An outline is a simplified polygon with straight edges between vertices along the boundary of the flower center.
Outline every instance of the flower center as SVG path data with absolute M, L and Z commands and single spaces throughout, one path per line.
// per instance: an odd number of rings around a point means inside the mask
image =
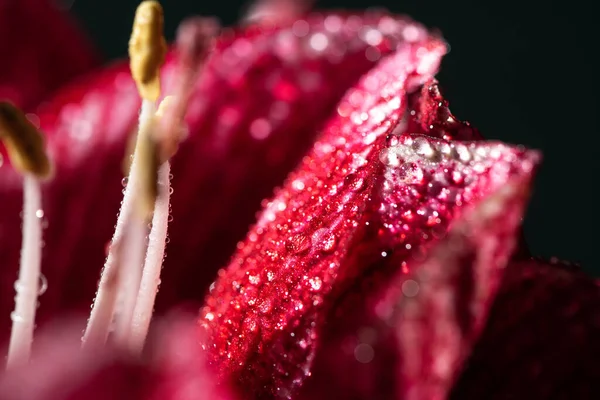
M 169 222 L 170 174 L 169 158 L 174 155 L 183 136 L 183 121 L 191 93 L 201 67 L 210 51 L 212 39 L 217 34 L 217 26 L 199 18 L 184 22 L 178 32 L 177 43 L 179 62 L 173 94 L 157 104 L 161 96 L 160 69 L 164 63 L 167 47 L 163 34 L 163 11 L 159 1 L 142 1 L 136 12 L 129 48 L 131 72 L 142 100 L 137 137 L 121 208 L 88 323 L 82 341 L 84 346 L 103 346 L 111 333 L 116 344 L 137 353 L 143 349 L 159 284 Z M 43 136 L 27 119 L 25 115 L 12 104 L 0 101 L 0 135 L 12 164 L 24 177 L 23 237 L 18 281 L 15 286 L 17 293 L 8 357 L 8 367 L 27 362 L 30 354 L 41 274 L 41 258 L 42 234 L 40 214 L 42 201 L 39 180 L 51 176 L 51 163 L 46 153 Z

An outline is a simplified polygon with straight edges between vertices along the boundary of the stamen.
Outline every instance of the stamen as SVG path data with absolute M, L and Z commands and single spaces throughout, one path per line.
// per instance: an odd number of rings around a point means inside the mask
M 159 172 L 159 184 L 164 190 L 160 194 L 156 203 L 142 279 L 131 326 L 130 349 L 137 353 L 142 351 L 147 334 L 153 312 L 154 304 L 160 282 L 160 274 L 165 253 L 169 215 L 170 185 L 170 167 L 168 158 L 175 153 L 182 137 L 184 116 L 199 72 L 212 46 L 212 38 L 217 34 L 218 28 L 214 21 L 200 18 L 184 21 L 178 30 L 177 47 L 179 53 L 178 78 L 175 88 L 175 96 L 164 99 L 157 113 L 157 118 L 161 119 L 162 134 L 160 138 L 163 144 L 163 155 L 166 159 Z
M 212 50 L 214 39 L 219 33 L 220 27 L 217 21 L 212 18 L 194 17 L 181 22 L 177 32 L 176 45 L 178 57 L 178 64 L 176 74 L 177 79 L 174 85 L 173 96 L 169 96 L 163 101 L 164 109 L 164 115 L 160 132 L 161 136 L 159 139 L 162 144 L 161 159 L 162 163 L 171 158 L 176 152 L 185 131 L 182 125 L 192 92 L 202 66 Z
M 12 104 L 5 101 L 0 101 L 0 141 L 2 141 L 6 149 L 12 165 L 15 169 L 23 174 L 30 174 L 40 179 L 46 179 L 50 177 L 52 172 L 52 168 L 51 163 L 45 151 L 45 141 L 42 135 L 39 131 L 27 118 L 24 113 Z
M 245 20 L 250 23 L 278 23 L 291 20 L 291 19 L 299 17 L 310 9 L 315 0 L 256 0 L 250 7 L 245 17 Z
M 145 247 L 146 223 L 143 218 L 132 218 L 136 197 L 139 193 L 144 166 L 140 165 L 140 148 L 154 129 L 156 102 L 160 95 L 160 85 L 159 70 L 164 62 L 166 51 L 166 44 L 163 34 L 163 9 L 157 1 L 143 1 L 137 9 L 129 46 L 131 72 L 143 100 L 139 120 L 139 131 L 129 175 L 120 212 L 108 256 L 102 274 L 97 294 L 83 339 L 83 345 L 102 344 L 106 342 L 114 314 L 118 294 L 121 305 L 121 311 L 116 320 L 115 339 L 122 344 L 128 336 L 130 323 L 139 287 Z
M 131 37 L 129 43 L 130 67 L 133 77 L 137 85 L 140 95 L 144 99 L 156 102 L 160 95 L 160 68 L 164 63 L 167 50 L 166 41 L 163 34 L 164 24 L 163 9 L 159 2 L 147 0 L 142 2 L 137 8 Z
M 39 283 L 42 278 L 41 271 L 41 249 L 42 245 L 41 208 L 41 193 L 39 179 L 49 177 L 52 169 L 48 156 L 45 151 L 44 139 L 39 131 L 29 122 L 24 114 L 10 103 L 0 102 L 0 138 L 7 149 L 12 165 L 24 175 L 23 237 L 20 264 L 19 277 L 15 285 L 16 292 L 15 303 L 15 309 L 11 315 L 12 327 L 7 360 L 7 368 L 20 364 L 28 362 L 32 345 L 38 294 L 40 293 Z

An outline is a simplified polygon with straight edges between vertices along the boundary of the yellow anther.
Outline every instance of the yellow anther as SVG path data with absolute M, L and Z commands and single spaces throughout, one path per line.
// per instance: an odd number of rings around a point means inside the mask
M 143 1 L 138 7 L 135 16 L 132 33 L 129 44 L 130 68 L 134 79 L 137 85 L 141 97 L 148 100 L 155 101 L 160 97 L 160 68 L 164 63 L 167 50 L 167 46 L 166 41 L 163 35 L 164 23 L 163 11 L 162 7 L 158 1 Z
M 39 178 L 47 178 L 51 175 L 52 169 L 51 163 L 45 149 L 45 142 L 44 138 L 38 129 L 30 122 L 22 111 L 10 103 L 4 101 L 0 101 L 0 138 L 7 150 L 11 163 L 15 169 L 22 173 L 29 173 L 34 175 Z

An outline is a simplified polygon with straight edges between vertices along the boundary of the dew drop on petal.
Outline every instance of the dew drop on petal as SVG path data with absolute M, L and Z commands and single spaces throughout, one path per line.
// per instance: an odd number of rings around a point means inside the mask
M 369 363 L 373 360 L 374 356 L 374 349 L 370 344 L 362 343 L 355 347 L 354 354 L 357 361 L 364 364 Z
M 402 293 L 407 297 L 414 297 L 418 294 L 419 290 L 419 285 L 416 281 L 412 280 L 406 280 L 402 285 Z
M 311 246 L 311 240 L 306 236 L 302 234 L 298 234 L 290 238 L 286 246 L 290 252 L 295 253 L 302 253 L 308 250 Z

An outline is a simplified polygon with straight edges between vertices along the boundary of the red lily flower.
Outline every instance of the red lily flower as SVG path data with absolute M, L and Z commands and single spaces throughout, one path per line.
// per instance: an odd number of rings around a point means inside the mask
M 346 89 L 385 54 L 404 46 L 416 49 L 431 39 L 421 26 L 405 18 L 382 14 L 354 15 L 331 14 L 311 16 L 298 22 L 277 27 L 252 25 L 237 32 L 225 32 L 219 40 L 193 94 L 187 118 L 190 134 L 173 164 L 173 221 L 158 308 L 163 311 L 178 300 L 201 300 L 207 287 L 245 232 L 261 202 L 299 161 L 323 121 L 327 118 Z M 41 128 L 47 135 L 49 151 L 55 155 L 57 177 L 44 188 L 44 214 L 47 221 L 42 271 L 49 282 L 38 314 L 40 323 L 62 310 L 86 310 L 92 299 L 120 200 L 121 163 L 128 135 L 135 128 L 139 99 L 126 63 L 120 63 L 73 82 L 36 110 Z M 11 293 L 18 263 L 19 236 L 15 234 L 20 226 L 21 184 L 10 168 L 1 168 L 4 211 L 1 217 L 0 254 L 4 264 L 1 274 L 2 293 Z M 6 335 L 13 299 L 7 295 L 0 302 L 2 335 Z M 167 91 L 175 69 L 175 57 L 172 53 L 162 71 Z
M 276 26 L 255 25 L 221 36 L 194 92 L 187 120 L 191 134 L 174 160 L 173 224 L 159 301 L 162 310 L 184 300 L 199 300 L 212 276 L 249 223 L 259 201 L 302 159 L 263 211 L 225 270 L 220 270 L 201 311 L 200 332 L 186 318 L 157 331 L 144 358 L 134 358 L 110 347 L 79 350 L 77 335 L 50 333 L 32 366 L 16 368 L 0 378 L 0 399 L 138 398 L 142 399 L 313 398 L 409 399 L 507 397 L 545 398 L 557 393 L 579 398 L 593 397 L 600 373 L 595 335 L 600 327 L 595 313 L 600 305 L 600 288 L 583 274 L 536 261 L 509 261 L 518 247 L 518 228 L 539 154 L 519 147 L 484 141 L 476 130 L 453 117 L 433 80 L 418 88 L 433 76 L 446 47 L 412 21 L 383 14 L 354 15 L 326 14 L 282 21 Z M 49 282 L 38 316 L 42 323 L 62 311 L 79 309 L 90 302 L 116 211 L 120 168 L 128 133 L 133 129 L 139 104 L 133 83 L 124 65 L 116 65 L 67 87 L 37 112 L 57 164 L 56 179 L 44 188 L 45 241 L 43 270 Z M 18 231 L 22 187 L 10 167 L 0 169 L 4 206 L 0 222 L 2 266 L 2 293 L 12 292 L 19 242 L 11 233 Z M 533 344 L 531 331 L 559 324 L 563 330 Z M 164 69 L 164 81 L 172 79 L 176 54 L 172 54 Z M 0 312 L 10 315 L 12 296 L 1 296 Z M 560 347 L 556 335 L 573 340 Z M 501 339 L 507 352 L 496 348 Z M 355 86 L 342 95 L 366 71 Z

